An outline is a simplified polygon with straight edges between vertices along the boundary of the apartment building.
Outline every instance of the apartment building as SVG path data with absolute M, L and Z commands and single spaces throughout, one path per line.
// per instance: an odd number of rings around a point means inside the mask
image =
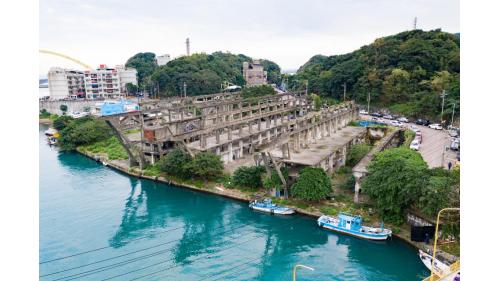
M 49 91 L 50 99 L 54 100 L 58 100 L 68 98 L 85 97 L 85 92 L 84 73 L 81 71 L 65 69 L 57 67 L 53 67 L 49 69 L 48 77 Z
M 117 64 L 116 69 L 117 70 L 120 82 L 120 89 L 121 93 L 127 93 L 127 89 L 126 84 L 130 83 L 135 85 L 137 86 L 138 85 L 137 78 L 137 70 L 132 68 L 127 68 L 126 69 L 124 65 L 118 65 Z
M 260 62 L 260 60 L 255 60 L 252 62 L 243 62 L 243 76 L 246 82 L 247 87 L 248 86 L 255 86 L 260 85 L 267 84 L 267 73 L 264 69 L 263 65 Z
M 157 65 L 160 66 L 166 65 L 171 59 L 171 56 L 169 54 L 165 54 L 165 55 L 156 56 Z

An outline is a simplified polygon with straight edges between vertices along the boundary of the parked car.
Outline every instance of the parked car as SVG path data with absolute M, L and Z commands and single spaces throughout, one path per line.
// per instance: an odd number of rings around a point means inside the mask
M 452 138 L 458 137 L 458 132 L 455 130 L 451 130 L 450 129 L 449 134 Z
M 410 145 L 410 149 L 418 151 L 420 146 L 420 144 L 418 140 L 413 140 Z
M 397 119 L 397 120 L 401 122 L 407 123 L 410 121 L 405 117 L 401 117 Z
M 430 123 L 430 121 L 425 119 L 417 119 L 415 123 L 418 125 L 428 126 Z
M 361 110 L 360 109 L 359 114 L 365 115 L 368 115 L 368 112 L 365 110 Z
M 429 125 L 429 128 L 437 130 L 441 130 L 443 129 L 441 125 L 437 123 L 436 123 Z
M 418 141 L 421 145 L 422 141 L 422 136 L 420 135 L 416 136 L 415 135 L 414 141 Z
M 452 139 L 450 147 L 451 151 L 452 150 L 458 151 L 460 147 L 460 143 L 458 138 L 453 138 L 455 139 Z
M 393 126 L 400 127 L 401 127 L 404 125 L 400 122 L 395 120 L 391 120 L 389 124 Z
M 414 132 L 419 132 L 420 130 L 417 126 L 413 125 L 412 125 L 408 128 Z
M 380 118 L 384 116 L 380 113 L 376 112 L 374 113 L 372 113 L 371 116 L 375 117 L 379 117 Z
M 389 120 L 393 120 L 394 118 L 392 115 L 388 114 L 386 115 L 385 115 L 382 117 Z

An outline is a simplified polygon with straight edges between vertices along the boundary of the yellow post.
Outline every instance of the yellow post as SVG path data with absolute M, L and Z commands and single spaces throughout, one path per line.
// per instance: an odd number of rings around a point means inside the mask
M 459 208 L 444 208 L 438 212 L 438 216 L 437 216 L 435 232 L 434 238 L 433 257 L 431 263 L 431 276 L 430 280 L 433 281 L 434 279 L 434 265 L 436 256 L 436 252 L 438 235 L 439 222 L 441 213 L 445 211 L 458 211 L 461 209 Z M 436 275 L 439 276 L 437 272 L 436 271 Z
M 297 268 L 301 267 L 302 268 L 308 269 L 309 270 L 314 271 L 314 268 L 299 264 L 298 264 L 294 266 L 293 271 L 293 281 L 296 281 L 296 272 Z

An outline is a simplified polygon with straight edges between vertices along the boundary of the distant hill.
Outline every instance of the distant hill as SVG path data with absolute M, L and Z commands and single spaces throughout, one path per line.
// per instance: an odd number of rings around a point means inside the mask
M 352 97 L 362 104 L 366 104 L 368 94 L 370 90 L 372 106 L 384 107 L 411 117 L 425 116 L 429 118 L 435 118 L 441 113 L 441 101 L 439 94 L 444 88 L 448 94 L 445 100 L 445 118 L 449 118 L 455 102 L 455 118 L 459 113 L 459 102 L 460 88 L 459 84 L 460 68 L 460 46 L 459 35 L 443 32 L 439 29 L 430 31 L 414 30 L 404 32 L 394 35 L 377 39 L 372 43 L 352 52 L 347 54 L 330 56 L 316 55 L 298 69 L 297 75 L 288 78 L 292 86 L 304 88 L 305 80 L 308 80 L 308 89 L 325 97 L 330 97 L 338 100 L 342 99 L 344 82 L 347 87 L 348 97 Z
M 48 88 L 48 79 L 39 79 L 39 88 Z
M 251 62 L 253 58 L 240 54 L 236 55 L 231 53 L 215 52 L 211 54 L 194 54 L 177 58 L 160 67 L 156 65 L 154 53 L 140 53 L 135 55 L 128 60 L 126 64 L 127 67 L 133 67 L 137 69 L 140 83 L 146 90 L 151 87 L 159 87 L 161 95 L 168 96 L 179 95 L 183 84 L 185 81 L 188 95 L 199 95 L 216 93 L 220 91 L 221 84 L 225 81 L 238 85 L 243 86 L 245 82 L 242 75 L 242 66 L 245 61 Z M 268 83 L 275 83 L 279 85 L 280 81 L 280 67 L 274 62 L 267 60 L 260 60 L 268 74 Z

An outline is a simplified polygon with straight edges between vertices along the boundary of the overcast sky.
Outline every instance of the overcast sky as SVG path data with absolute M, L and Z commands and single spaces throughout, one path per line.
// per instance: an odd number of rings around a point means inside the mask
M 378 37 L 390 35 L 413 28 L 413 17 L 418 17 L 417 28 L 427 30 L 439 28 L 454 33 L 459 32 L 459 0 L 451 0 L 277 0 L 155 0 L 40 0 L 40 48 L 61 52 L 96 67 L 102 63 L 112 66 L 125 63 L 128 58 L 139 52 L 149 51 L 158 54 L 169 54 L 174 57 L 185 54 L 185 39 L 189 36 L 191 43 L 191 52 L 202 52 L 227 51 L 237 54 L 241 53 L 256 58 L 265 58 L 278 63 L 283 70 L 295 70 L 315 54 L 331 55 L 347 53 L 372 42 Z M 76 64 L 48 55 L 40 55 L 39 74 L 46 74 L 51 66 L 79 68 Z

